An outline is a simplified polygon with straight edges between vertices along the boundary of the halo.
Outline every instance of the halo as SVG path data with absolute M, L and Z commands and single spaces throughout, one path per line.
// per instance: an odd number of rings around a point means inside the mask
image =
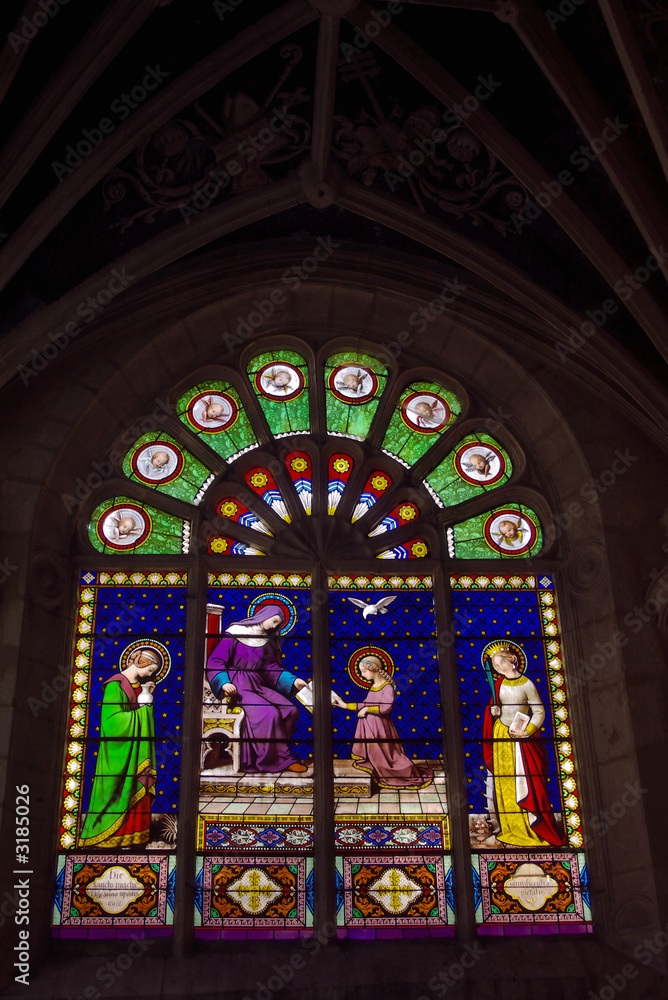
M 148 650 L 156 656 L 160 665 L 158 672 L 150 677 L 156 684 L 165 678 L 171 669 L 171 657 L 168 650 L 163 644 L 152 638 L 150 639 L 138 639 L 127 645 L 121 654 L 119 662 L 119 670 L 123 670 L 127 667 L 130 654 L 139 648 Z
M 516 642 L 509 640 L 496 640 L 487 644 L 484 648 L 481 654 L 481 662 L 484 668 L 485 659 L 489 657 L 491 669 L 496 676 L 503 676 L 495 670 L 491 661 L 492 656 L 503 649 L 510 649 L 518 656 L 519 662 L 517 669 L 520 674 L 524 674 L 527 666 L 527 657 L 523 648 Z
M 101 513 L 97 521 L 96 530 L 98 537 L 104 546 L 123 551 L 131 547 L 136 548 L 147 539 L 152 529 L 152 524 L 149 512 L 135 503 L 128 502 L 114 504 Z M 135 537 L 129 537 L 117 540 L 111 536 L 111 530 L 110 519 L 117 514 L 121 516 L 132 516 L 136 518 L 141 529 L 140 533 Z
M 228 429 L 236 422 L 239 414 L 239 406 L 230 394 L 222 391 L 206 390 L 198 393 L 192 397 L 187 406 L 186 417 L 191 426 L 198 432 L 210 433 L 219 433 Z M 222 419 L 214 420 L 209 423 L 202 422 L 195 414 L 195 410 L 200 402 L 209 397 L 215 403 L 220 403 L 224 408 L 229 410 L 229 416 L 223 415 Z
M 259 596 L 252 601 L 248 609 L 248 613 L 246 617 L 251 617 L 259 611 L 263 607 L 267 605 L 279 605 L 284 609 L 285 619 L 285 624 L 279 631 L 279 635 L 284 635 L 291 631 L 297 620 L 297 612 L 294 603 L 284 595 L 279 593 L 271 592 Z
M 490 486 L 498 483 L 506 471 L 506 462 L 501 452 L 493 445 L 482 442 L 473 442 L 469 441 L 457 448 L 454 457 L 454 463 L 457 474 L 466 482 L 476 485 Z M 481 452 L 492 453 L 499 462 L 499 467 L 496 473 L 488 477 L 482 477 L 477 473 L 466 472 L 463 467 L 470 454 L 477 454 Z
M 293 364 L 279 358 L 265 364 L 255 373 L 254 380 L 256 391 L 265 398 L 274 401 L 289 401 L 301 395 L 305 387 L 305 379 L 301 370 Z M 270 391 L 262 384 L 262 379 L 267 377 L 274 369 L 280 369 L 287 370 L 291 376 L 291 384 L 296 378 L 296 384 L 294 388 L 287 387 L 288 392 Z
M 133 475 L 141 482 L 150 485 L 163 485 L 172 481 L 178 477 L 183 469 L 184 459 L 182 451 L 171 442 L 159 439 L 143 444 L 136 449 L 132 456 L 131 462 Z M 139 460 L 150 448 L 153 452 L 160 450 L 165 451 L 169 457 L 166 474 L 153 477 L 147 476 L 139 469 Z
M 373 682 L 363 678 L 359 672 L 359 664 L 361 660 L 368 656 L 372 655 L 378 658 L 389 675 L 393 676 L 396 668 L 390 654 L 384 650 L 372 645 L 367 645 L 357 649 L 349 658 L 347 669 L 350 676 L 355 684 L 360 687 L 367 689 L 372 687 Z
M 524 510 L 519 510 L 511 508 L 502 508 L 494 511 L 488 516 L 484 524 L 483 533 L 486 542 L 493 550 L 505 556 L 523 556 L 530 552 L 536 541 L 538 531 L 537 526 L 532 517 Z M 517 546 L 505 545 L 499 542 L 495 536 L 500 521 L 512 519 L 519 521 L 523 529 L 528 530 L 528 537 Z
M 378 388 L 378 378 L 369 366 L 348 362 L 339 365 L 332 369 L 327 378 L 327 387 L 337 399 L 348 404 L 363 404 L 376 395 Z M 336 379 L 348 370 L 351 370 L 355 375 L 359 371 L 364 373 L 369 380 L 370 388 L 366 390 L 360 395 L 349 395 L 336 386 Z
M 434 434 L 442 432 L 447 426 L 452 414 L 451 408 L 446 399 L 440 394 L 430 390 L 412 392 L 401 402 L 399 407 L 401 418 L 410 429 L 416 432 L 426 434 Z M 408 412 L 410 404 L 423 401 L 437 402 L 443 407 L 445 416 L 443 420 L 431 427 L 424 427 L 419 425 Z

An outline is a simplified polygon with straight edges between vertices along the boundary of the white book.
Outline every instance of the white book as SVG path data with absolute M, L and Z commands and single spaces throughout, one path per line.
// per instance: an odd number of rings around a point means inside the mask
M 311 712 L 313 711 L 313 691 L 311 685 L 309 684 L 299 690 L 296 694 L 296 698 Z M 334 704 L 335 692 L 332 690 L 331 695 L 332 704 Z
M 514 730 L 525 731 L 530 720 L 529 716 L 519 711 L 517 711 L 511 723 L 510 729 Z

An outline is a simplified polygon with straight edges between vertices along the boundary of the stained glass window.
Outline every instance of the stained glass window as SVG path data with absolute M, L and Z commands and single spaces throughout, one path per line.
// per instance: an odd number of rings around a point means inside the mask
M 307 936 L 328 925 L 342 938 L 453 936 L 460 911 L 475 914 L 479 934 L 585 933 L 592 927 L 575 749 L 561 642 L 554 558 L 541 569 L 547 505 L 523 480 L 524 458 L 503 436 L 452 429 L 465 408 L 472 428 L 485 406 L 472 410 L 445 375 L 393 374 L 370 353 L 336 345 L 318 370 L 310 352 L 277 346 L 251 359 L 246 370 L 215 381 L 194 375 L 176 403 L 180 424 L 137 440 L 124 459 L 125 492 L 110 497 L 102 485 L 83 514 L 80 536 L 90 565 L 80 577 L 53 928 L 56 936 L 170 934 L 181 885 L 195 886 L 194 934 L 204 940 Z M 198 793 L 198 812 L 176 834 L 183 777 Z M 465 870 L 454 873 L 451 846 L 456 831 Z M 466 809 L 451 810 L 452 787 L 466 790 Z M 488 561 L 511 558 L 509 569 L 492 576 Z
M 307 514 L 311 514 L 312 506 L 312 481 L 311 460 L 307 453 L 302 451 L 292 451 L 285 457 L 286 465 L 302 505 Z
M 127 477 L 148 486 L 153 489 L 198 505 L 215 475 L 168 434 L 144 434 L 133 446 L 127 454 L 123 464 L 123 471 Z
M 431 472 L 427 475 L 425 480 L 440 506 L 452 506 L 506 483 L 512 475 L 512 463 L 506 451 L 487 433 L 466 435 L 452 452 Z
M 459 558 L 514 558 L 537 554 L 542 547 L 542 532 L 539 519 L 533 510 L 520 504 L 509 503 L 485 513 L 468 519 L 448 529 L 448 544 L 451 557 Z
M 231 383 L 213 380 L 200 382 L 179 398 L 176 407 L 179 418 L 190 431 L 200 437 L 214 452 L 227 461 L 232 461 L 257 444 L 256 435 L 236 389 Z
M 328 358 L 325 364 L 325 372 L 327 427 L 332 434 L 364 440 L 368 433 L 381 396 L 387 381 L 387 368 L 371 356 L 354 351 L 339 352 Z
M 410 384 L 403 390 L 396 408 L 390 419 L 382 445 L 384 451 L 408 467 L 415 463 L 435 442 L 440 434 L 455 420 L 461 411 L 461 406 L 456 396 L 439 383 L 415 382 Z
M 88 527 L 88 536 L 91 544 L 97 551 L 105 553 L 146 554 L 153 553 L 175 554 L 188 551 L 190 536 L 190 523 L 166 512 L 130 498 L 120 496 L 104 501 L 96 507 L 92 514 Z
M 185 660 L 187 574 L 179 572 L 133 572 L 86 571 L 80 576 L 74 670 L 71 682 L 69 736 L 65 757 L 61 823 L 53 926 L 60 937 L 112 936 L 157 936 L 170 932 L 174 908 L 175 850 L 177 838 Z
M 329 471 L 327 491 L 327 508 L 329 514 L 333 514 L 338 506 L 354 466 L 354 461 L 351 456 L 341 452 L 333 454 L 329 461 Z
M 281 351 L 257 355 L 248 366 L 248 375 L 273 435 L 279 437 L 289 434 L 308 433 L 310 427 L 308 385 L 308 368 L 305 359 L 295 351 Z
M 574 759 L 556 599 L 552 577 L 519 574 L 510 578 L 453 576 L 453 627 L 458 668 L 469 809 L 469 826 L 477 904 L 476 919 L 484 930 L 506 930 L 518 924 L 539 933 L 547 927 L 560 931 L 586 927 L 591 918 L 583 853 L 578 853 L 583 844 L 576 766 Z
M 401 936 L 405 930 L 444 935 L 453 932 L 454 910 L 446 786 L 436 647 L 436 630 L 431 577 L 419 577 L 409 581 L 366 578 L 337 582 L 342 588 L 330 600 L 334 756 L 335 830 L 338 922 L 351 936 L 372 937 L 379 931 Z
M 352 518 L 353 521 L 357 520 L 364 516 L 369 510 L 387 490 L 392 484 L 392 479 L 386 472 L 378 470 L 373 472 L 368 478 L 363 490 L 356 504 Z

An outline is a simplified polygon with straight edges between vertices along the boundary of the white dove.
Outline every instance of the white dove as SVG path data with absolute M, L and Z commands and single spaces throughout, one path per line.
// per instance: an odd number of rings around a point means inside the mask
M 349 601 L 358 607 L 363 608 L 363 617 L 365 620 L 370 617 L 379 614 L 386 614 L 388 609 L 387 606 L 396 599 L 396 596 L 383 597 L 375 604 L 365 602 L 354 598 L 348 597 Z

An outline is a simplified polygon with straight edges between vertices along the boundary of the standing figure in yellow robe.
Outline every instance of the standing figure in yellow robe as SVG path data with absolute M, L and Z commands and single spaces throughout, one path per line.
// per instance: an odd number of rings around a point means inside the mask
M 557 829 L 549 797 L 547 781 L 549 761 L 539 732 L 545 721 L 545 710 L 535 684 L 520 672 L 520 655 L 514 644 L 498 642 L 492 645 L 487 662 L 493 672 L 487 675 L 495 690 L 485 710 L 483 726 L 483 756 L 488 770 L 487 793 L 489 813 L 497 827 L 496 838 L 500 843 L 515 847 L 543 847 L 564 845 L 564 835 Z

